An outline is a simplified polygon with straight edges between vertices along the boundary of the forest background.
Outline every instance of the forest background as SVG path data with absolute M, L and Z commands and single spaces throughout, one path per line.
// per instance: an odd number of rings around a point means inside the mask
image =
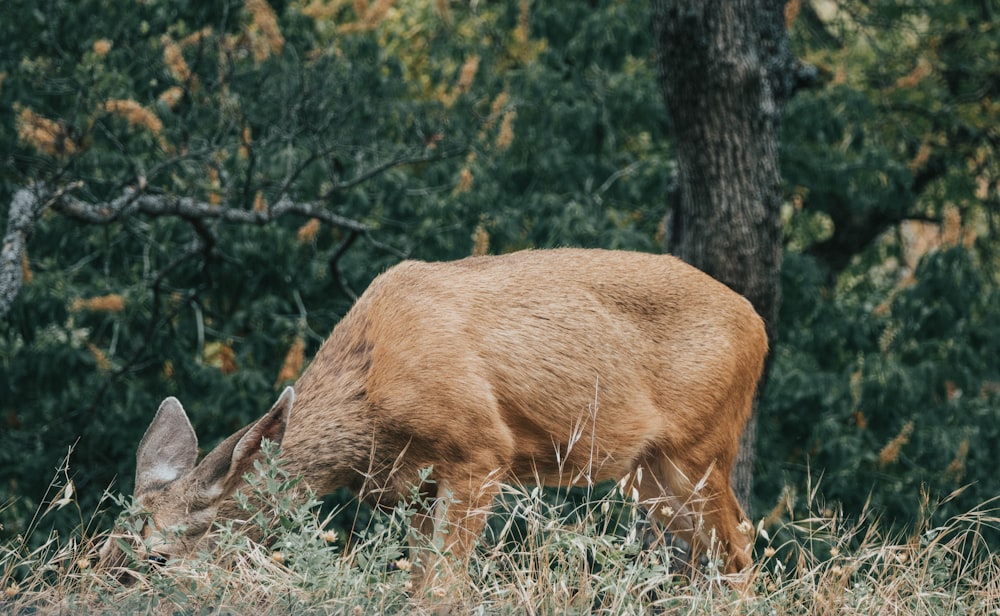
M 95 508 L 104 491 L 130 493 L 136 446 L 160 400 L 172 394 L 183 400 L 206 447 L 261 414 L 301 369 L 374 275 L 404 258 L 443 260 L 529 248 L 575 246 L 662 252 L 666 216 L 678 187 L 669 121 L 657 81 L 649 7 L 639 2 L 326 2 L 318 0 L 263 2 L 4 0 L 0 22 L 0 208 L 6 241 L 24 229 L 17 290 L 0 305 L 0 542 L 22 533 L 46 498 L 50 482 L 72 480 L 83 510 Z M 781 137 L 783 258 L 782 301 L 770 380 L 760 403 L 753 513 L 773 523 L 797 514 L 815 490 L 831 512 L 868 513 L 901 527 L 970 510 L 1000 494 L 994 463 L 1000 453 L 1000 162 L 1000 44 L 995 1 L 873 2 L 789 1 L 784 14 L 795 56 L 816 69 L 817 81 L 787 101 Z M 74 526 L 73 512 L 56 511 L 45 524 Z M 12 217 L 40 193 L 28 220 Z M 68 472 L 57 470 L 71 447 Z

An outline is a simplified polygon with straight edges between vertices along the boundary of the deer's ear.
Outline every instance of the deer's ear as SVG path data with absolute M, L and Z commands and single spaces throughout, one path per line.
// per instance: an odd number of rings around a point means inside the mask
M 202 489 L 204 498 L 218 499 L 231 495 L 239 486 L 245 474 L 253 470 L 253 462 L 260 458 L 262 442 L 266 439 L 281 444 L 294 398 L 294 393 L 291 387 L 287 387 L 269 412 L 255 422 L 245 427 L 222 442 L 205 457 L 194 472 L 193 478 Z
M 160 489 L 191 471 L 194 467 L 197 456 L 197 436 L 180 402 L 176 398 L 170 397 L 163 401 L 140 443 L 137 452 L 137 466 L 134 491 L 136 495 L 151 490 Z
M 280 444 L 283 438 L 288 419 L 294 400 L 294 392 L 292 387 L 286 387 L 277 401 L 272 407 L 269 412 L 256 422 L 249 429 L 236 444 L 233 450 L 230 474 L 237 473 L 236 477 L 240 477 L 251 470 L 253 461 L 259 455 L 263 439 L 267 439 L 276 443 Z

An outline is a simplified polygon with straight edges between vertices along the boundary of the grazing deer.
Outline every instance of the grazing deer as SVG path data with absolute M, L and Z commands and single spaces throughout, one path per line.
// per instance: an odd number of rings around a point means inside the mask
M 529 251 L 443 263 L 403 262 L 379 276 L 335 328 L 295 386 L 285 390 L 268 414 L 226 439 L 197 464 L 197 437 L 178 400 L 165 399 L 138 447 L 134 497 L 150 515 L 145 548 L 153 561 L 192 553 L 216 521 L 241 517 L 232 497 L 252 469 L 264 438 L 279 442 L 287 468 L 320 495 L 348 485 L 375 504 L 392 505 L 411 492 L 422 468 L 433 467 L 428 481 L 418 487 L 432 505 L 415 515 L 411 543 L 434 540 L 450 558 L 415 569 L 414 588 L 456 580 L 435 577 L 442 566 L 461 576 L 501 481 L 564 485 L 629 477 L 650 514 L 702 552 L 718 550 L 730 574 L 750 564 L 749 528 L 731 489 L 730 473 L 768 348 L 763 323 L 748 301 L 705 274 L 671 256 L 597 250 L 563 249 Z M 115 549 L 109 540 L 101 554 L 106 560 Z

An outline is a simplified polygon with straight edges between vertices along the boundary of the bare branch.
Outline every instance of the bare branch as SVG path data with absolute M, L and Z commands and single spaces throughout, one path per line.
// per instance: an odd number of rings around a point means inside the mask
M 82 183 L 78 182 L 66 186 L 50 194 L 44 185 L 23 188 L 15 192 L 8 215 L 7 230 L 0 251 L 0 319 L 5 318 L 20 290 L 23 276 L 22 265 L 26 252 L 26 245 L 39 215 L 55 201 L 63 197 L 66 192 L 80 187 Z
M 201 251 L 207 256 L 214 250 L 217 240 L 212 230 L 208 228 L 203 219 L 187 219 L 196 233 L 199 237 L 201 241 Z
M 7 228 L 0 254 L 0 318 L 5 318 L 20 290 L 22 281 L 22 260 L 25 254 L 26 245 L 38 216 L 48 207 L 69 218 L 86 224 L 103 225 L 140 215 L 155 217 L 170 216 L 185 219 L 192 225 L 202 241 L 202 249 L 210 251 L 215 244 L 215 237 L 204 223 L 209 220 L 217 220 L 229 223 L 263 225 L 288 215 L 313 218 L 348 231 L 352 239 L 360 235 L 374 246 L 403 259 L 405 254 L 372 238 L 369 227 L 361 222 L 330 212 L 325 201 L 294 201 L 286 195 L 268 209 L 250 210 L 217 205 L 187 197 L 139 192 L 132 188 L 126 188 L 122 195 L 106 202 L 89 203 L 67 193 L 82 186 L 80 181 L 53 191 L 42 184 L 18 190 L 12 199 Z M 381 171 L 413 160 L 395 160 L 392 164 L 380 166 Z
M 350 247 L 358 237 L 358 233 L 350 233 L 346 239 L 340 244 L 331 256 L 328 262 L 331 273 L 343 292 L 354 301 L 357 301 L 358 297 L 356 293 L 349 287 L 340 270 L 339 265 L 339 259 Z
M 366 225 L 357 221 L 343 217 L 328 211 L 325 202 L 321 201 L 307 202 L 295 202 L 285 195 L 266 212 L 253 212 L 258 215 L 257 224 L 263 224 L 286 215 L 291 214 L 307 217 L 315 218 L 346 230 L 364 234 L 368 233 L 369 229 Z M 233 222 L 240 222 L 238 219 Z M 245 210 L 236 210 L 242 212 Z
M 219 220 L 230 223 L 263 225 L 286 215 L 296 215 L 315 218 L 350 231 L 361 233 L 368 232 L 368 227 L 360 222 L 329 212 L 324 202 L 295 202 L 286 196 L 267 210 L 249 210 L 217 205 L 191 198 L 171 195 L 139 193 L 128 187 L 123 195 L 105 203 L 89 203 L 68 195 L 63 195 L 51 203 L 54 210 L 70 218 L 89 224 L 105 224 L 141 214 L 154 217 L 171 216 L 194 220 Z

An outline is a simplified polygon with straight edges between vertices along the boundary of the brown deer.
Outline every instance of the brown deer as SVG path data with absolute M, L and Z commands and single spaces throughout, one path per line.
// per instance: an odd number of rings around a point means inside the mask
M 561 249 L 529 251 L 442 263 L 403 262 L 379 276 L 336 327 L 294 387 L 286 389 L 268 414 L 223 441 L 198 464 L 196 434 L 177 399 L 165 399 L 138 447 L 134 497 L 150 515 L 144 547 L 153 561 L 190 554 L 206 537 L 215 521 L 241 517 L 232 497 L 259 456 L 262 438 L 279 442 L 288 469 L 319 495 L 347 485 L 374 503 L 391 505 L 410 493 L 421 469 L 434 469 L 420 489 L 432 504 L 414 517 L 413 549 L 433 539 L 450 558 L 431 558 L 414 572 L 414 589 L 454 583 L 464 570 L 501 481 L 566 485 L 628 477 L 651 515 L 703 553 L 716 549 L 731 574 L 750 564 L 750 530 L 731 488 L 730 473 L 768 347 L 763 323 L 747 300 L 705 274 L 671 256 L 600 250 Z M 116 549 L 110 540 L 101 551 L 106 561 Z

